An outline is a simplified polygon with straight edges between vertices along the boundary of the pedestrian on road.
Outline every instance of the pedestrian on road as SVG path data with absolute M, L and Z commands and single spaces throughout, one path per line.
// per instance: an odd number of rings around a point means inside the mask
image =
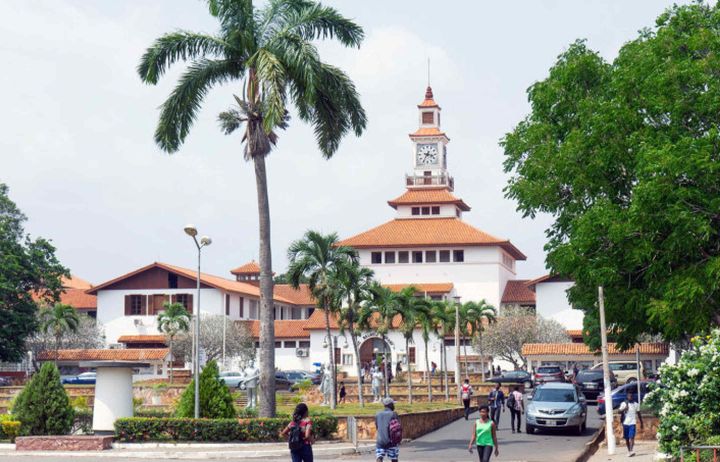
M 469 452 L 473 453 L 473 446 L 477 447 L 480 462 L 489 462 L 494 450 L 495 457 L 499 456 L 499 452 L 496 431 L 496 426 L 489 416 L 489 407 L 486 405 L 481 405 L 479 410 L 480 418 L 473 423 L 471 437 L 468 448 Z
M 391 397 L 387 397 L 382 400 L 384 409 L 376 414 L 375 418 L 376 430 L 376 462 L 383 462 L 384 458 L 388 458 L 392 462 L 397 462 L 399 458 L 399 441 L 393 441 L 393 430 L 390 425 L 399 425 L 399 417 L 394 410 L 394 402 Z
M 501 388 L 500 383 L 497 383 L 495 389 L 491 391 L 488 397 L 491 418 L 495 424 L 496 428 L 500 429 L 499 428 L 499 424 L 500 416 L 501 412 L 504 412 L 505 400 L 505 396 Z
M 299 403 L 296 407 L 291 421 L 280 434 L 280 438 L 288 437 L 288 443 L 292 462 L 313 462 L 313 456 L 312 445 L 314 441 L 312 430 L 312 422 L 309 417 L 309 411 L 308 406 L 304 403 Z
M 507 406 L 511 413 L 511 425 L 512 433 L 521 433 L 521 421 L 524 410 L 523 397 L 519 390 L 519 386 L 515 386 L 513 390 L 508 397 L 507 402 Z
M 469 379 L 466 379 L 461 387 L 461 398 L 463 403 L 465 420 L 469 420 L 468 419 L 470 412 L 470 406 L 471 398 L 474 392 L 472 387 L 469 383 Z
M 641 430 L 643 427 L 643 421 L 640 412 L 640 404 L 634 400 L 634 394 L 628 390 L 626 399 L 619 407 L 621 422 L 623 426 L 623 437 L 625 440 L 629 455 L 631 457 L 635 456 L 634 446 L 636 431 L 636 424 L 639 420 Z

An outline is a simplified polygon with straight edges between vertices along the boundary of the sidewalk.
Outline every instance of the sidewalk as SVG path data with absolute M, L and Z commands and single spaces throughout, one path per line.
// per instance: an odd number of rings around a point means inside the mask
M 597 451 L 588 461 L 589 462 L 625 461 L 644 462 L 651 462 L 656 460 L 655 456 L 657 448 L 657 441 L 637 441 L 635 445 L 635 457 L 629 457 L 627 449 L 624 444 L 624 441 L 620 440 L 616 447 L 615 455 L 611 456 L 607 455 L 607 448 L 604 444 L 599 447 Z

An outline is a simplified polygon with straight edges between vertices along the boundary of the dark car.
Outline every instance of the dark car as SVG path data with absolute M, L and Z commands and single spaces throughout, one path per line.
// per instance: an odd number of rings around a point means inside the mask
M 533 378 L 533 384 L 534 386 L 540 383 L 557 382 L 565 382 L 565 375 L 563 369 L 559 366 L 547 365 L 549 366 L 539 366 L 535 371 Z
M 584 395 L 589 399 L 596 399 L 599 394 L 603 392 L 604 389 L 603 370 L 588 370 L 580 370 L 575 378 L 575 383 Z M 611 371 L 610 374 L 610 385 L 611 389 L 617 388 L 618 384 L 617 379 Z
M 631 390 L 634 396 L 633 401 L 637 401 L 637 382 L 632 382 L 613 389 L 611 393 L 612 399 L 612 409 L 618 409 L 621 403 L 627 399 L 627 392 Z M 657 382 L 643 380 L 640 382 L 641 400 L 656 386 L 661 386 Z M 598 397 L 597 403 L 598 409 L 599 416 L 605 416 L 605 399 L 604 394 L 601 393 Z
M 0 386 L 8 386 L 12 385 L 12 382 L 10 378 L 4 377 L 0 377 Z
M 503 383 L 522 384 L 526 387 L 530 387 L 532 384 L 532 377 L 528 372 L 524 371 L 507 371 L 509 372 L 504 372 L 499 376 L 490 378 L 485 381 L 495 383 Z
M 275 376 L 275 384 L 276 390 L 291 390 L 293 385 L 295 384 L 295 380 L 290 377 L 287 372 L 281 371 L 276 371 Z
M 75 376 L 65 377 L 62 381 L 63 384 L 80 385 L 94 385 L 96 382 L 96 372 L 85 372 Z

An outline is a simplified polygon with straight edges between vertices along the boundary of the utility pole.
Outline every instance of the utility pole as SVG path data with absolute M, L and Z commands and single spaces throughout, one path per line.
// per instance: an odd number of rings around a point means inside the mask
M 637 382 L 637 400 L 638 404 L 642 404 L 641 393 L 641 384 L 640 379 L 641 381 L 640 360 L 640 347 L 639 342 L 636 346 L 636 360 Z
M 608 352 L 607 335 L 607 330 L 605 316 L 603 286 L 598 286 L 598 299 L 602 348 L 603 374 L 605 405 L 606 434 L 608 455 L 615 455 L 616 443 L 613 428 L 613 411 Z
M 459 384 L 461 383 L 460 378 L 460 372 L 461 374 L 460 365 L 460 329 L 459 296 L 454 296 L 455 306 L 455 340 L 454 338 L 456 356 L 455 379 L 455 383 L 457 386 L 457 396 L 459 401 L 461 397 L 460 394 L 460 389 Z

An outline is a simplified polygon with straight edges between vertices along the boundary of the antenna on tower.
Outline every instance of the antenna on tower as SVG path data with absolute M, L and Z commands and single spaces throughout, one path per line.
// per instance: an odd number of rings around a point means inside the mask
M 427 85 L 429 88 L 430 84 L 430 59 L 428 56 L 427 61 Z

